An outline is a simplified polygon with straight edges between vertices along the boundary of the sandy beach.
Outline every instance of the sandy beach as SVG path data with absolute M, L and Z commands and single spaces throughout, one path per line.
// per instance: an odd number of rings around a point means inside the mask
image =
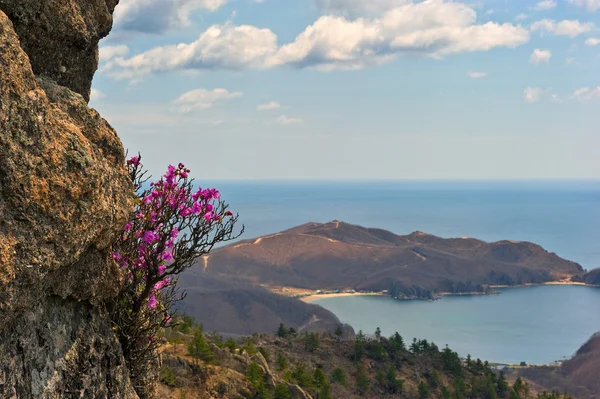
M 382 296 L 385 294 L 379 293 L 362 293 L 356 292 L 358 293 L 340 293 L 318 294 L 313 294 L 306 296 L 298 298 L 304 302 L 310 302 L 321 299 L 332 298 L 336 297 L 359 296 Z

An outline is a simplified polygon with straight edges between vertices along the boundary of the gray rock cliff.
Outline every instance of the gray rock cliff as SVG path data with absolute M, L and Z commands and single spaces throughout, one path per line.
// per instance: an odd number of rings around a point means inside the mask
M 110 31 L 116 0 L 0 0 L 0 398 L 137 398 L 105 308 L 105 303 L 116 295 L 122 275 L 110 256 L 110 245 L 126 221 L 133 204 L 133 191 L 124 166 L 124 150 L 116 132 L 95 110 L 88 108 L 87 103 L 92 78 L 97 66 L 98 41 Z

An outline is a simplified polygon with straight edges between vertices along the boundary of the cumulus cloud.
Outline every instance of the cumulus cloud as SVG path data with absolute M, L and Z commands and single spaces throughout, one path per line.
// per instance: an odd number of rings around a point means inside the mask
M 482 78 L 487 76 L 487 73 L 483 72 L 468 72 L 467 74 L 470 78 L 475 79 L 477 79 Z
M 515 18 L 515 20 L 520 21 L 524 20 L 528 18 L 528 15 L 524 13 L 522 13 L 518 14 Z
M 101 99 L 105 97 L 105 94 L 100 91 L 96 89 L 92 88 L 91 90 L 90 97 L 91 100 L 97 100 Z
M 281 107 L 280 103 L 274 101 L 270 101 L 270 102 L 263 104 L 258 105 L 256 108 L 259 111 L 265 111 L 278 109 Z
M 289 117 L 286 115 L 282 115 L 277 118 L 276 117 L 276 122 L 280 124 L 285 125 L 298 124 L 303 122 L 304 120 L 300 118 L 294 117 Z
M 340 69 L 358 69 L 387 62 L 401 56 L 422 56 L 440 58 L 451 54 L 489 50 L 499 47 L 514 48 L 529 41 L 529 32 L 521 26 L 491 22 L 478 24 L 475 10 L 464 4 L 439 0 L 426 0 L 418 3 L 403 0 L 402 5 L 387 11 L 379 18 L 366 18 L 348 19 L 342 16 L 322 16 L 300 33 L 293 42 L 278 47 L 276 35 L 269 30 L 247 25 L 237 26 L 230 24 L 212 26 L 193 43 L 158 47 L 129 58 L 122 57 L 111 60 L 103 70 L 117 78 L 131 78 L 147 74 L 175 70 L 266 68 L 285 66 L 300 68 L 311 67 L 327 70 Z
M 253 67 L 260 68 L 266 67 L 268 59 L 274 55 L 277 50 L 277 36 L 268 29 L 261 29 L 247 25 L 235 26 L 229 23 L 224 25 L 214 25 L 210 27 L 195 41 L 189 44 L 183 43 L 176 45 L 157 47 L 127 59 L 123 57 L 114 59 L 107 63 L 102 69 L 115 78 L 134 78 L 149 74 L 178 70 L 227 69 L 233 70 Z
M 565 20 L 557 22 L 550 19 L 542 19 L 531 24 L 531 30 L 555 34 L 555 35 L 566 36 L 573 38 L 581 34 L 595 30 L 596 26 L 590 22 L 583 23 L 577 20 Z
M 596 99 L 600 99 L 600 85 L 595 88 L 583 87 L 573 92 L 571 98 L 575 100 L 584 102 L 589 101 Z
M 530 57 L 530 63 L 534 65 L 538 65 L 542 63 L 549 63 L 551 56 L 552 55 L 550 50 L 548 50 L 534 49 L 534 50 Z
M 543 89 L 535 87 L 527 87 L 524 91 L 523 96 L 524 100 L 529 103 L 533 103 L 539 101 L 544 91 Z
M 225 4 L 228 0 L 130 0 L 122 1 L 116 8 L 114 14 L 115 25 L 115 30 L 132 31 L 146 33 L 162 33 L 170 29 L 190 25 L 189 17 L 191 13 L 197 10 L 215 11 Z
M 589 46 L 595 46 L 600 45 L 600 38 L 589 38 L 585 40 L 585 44 Z
M 211 90 L 207 90 L 203 88 L 193 90 L 182 94 L 178 99 L 174 101 L 174 104 L 178 106 L 178 111 L 182 113 L 187 113 L 199 109 L 207 109 L 212 107 L 215 103 L 244 96 L 242 92 L 230 92 L 227 90 L 222 88 L 218 88 Z
M 538 2 L 535 6 L 531 7 L 534 10 L 541 11 L 555 8 L 557 6 L 557 2 L 553 0 L 543 0 Z
M 129 52 L 128 46 L 124 45 L 117 45 L 115 46 L 104 46 L 99 48 L 99 54 L 100 62 L 107 61 L 117 57 L 126 57 Z
M 572 4 L 581 7 L 585 7 L 588 11 L 593 12 L 594 12 L 600 9 L 600 0 L 567 0 Z

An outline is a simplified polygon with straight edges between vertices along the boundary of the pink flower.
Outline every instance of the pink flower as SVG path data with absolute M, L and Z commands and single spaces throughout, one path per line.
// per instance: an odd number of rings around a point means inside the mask
M 178 165 L 178 169 L 184 169 L 184 164 L 183 163 L 179 163 Z
M 174 245 L 174 243 L 172 239 L 170 239 L 165 242 L 165 247 L 168 249 L 173 249 Z
M 171 316 L 168 313 L 165 318 L 165 324 L 170 324 L 172 320 Z
M 212 204 L 206 204 L 206 212 L 212 212 L 214 208 Z
M 150 231 L 146 231 L 144 234 L 143 239 L 147 244 L 151 244 L 158 239 L 158 237 L 154 232 Z
M 188 174 L 187 172 L 183 171 L 182 171 L 178 174 L 183 178 L 187 178 Z
M 164 251 L 161 256 L 164 261 L 168 262 L 172 260 L 173 260 L 173 256 L 171 252 L 167 251 Z
M 136 167 L 139 166 L 140 162 L 140 157 L 138 156 L 132 156 L 127 162 L 128 165 L 132 165 Z
M 193 211 L 192 208 L 184 208 L 180 213 L 180 214 L 182 217 L 186 217 L 190 215 Z
M 191 209 L 193 213 L 198 214 L 202 211 L 202 205 L 200 204 L 201 203 L 195 202 L 192 207 Z
M 207 212 L 203 217 L 206 221 L 210 222 L 213 218 L 213 216 L 212 212 Z
M 233 216 L 233 212 L 228 210 L 228 211 L 225 212 L 225 215 L 228 216 Z
M 132 227 L 132 223 L 131 221 L 129 222 L 125 225 L 124 230 L 128 232 L 129 231 L 130 231 Z
M 166 269 L 166 265 L 160 265 L 158 268 L 158 275 L 162 275 L 165 271 Z
M 154 309 L 157 305 L 157 301 L 154 294 L 152 293 L 150 296 L 148 303 L 148 307 L 151 309 Z
M 173 239 L 177 238 L 177 237 L 179 234 L 179 229 L 176 227 L 175 226 L 171 232 L 171 238 Z

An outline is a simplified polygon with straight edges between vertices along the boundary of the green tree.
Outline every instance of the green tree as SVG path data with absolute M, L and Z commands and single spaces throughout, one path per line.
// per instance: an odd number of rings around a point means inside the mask
M 342 337 L 344 332 L 342 328 L 338 325 L 334 331 L 334 335 L 339 339 L 337 340 L 341 340 L 341 336 Z
M 378 339 L 378 342 L 381 338 L 381 330 L 378 326 L 375 331 L 375 337 L 377 341 Z
M 317 389 L 317 399 L 331 399 L 330 388 L 327 378 L 325 374 L 321 368 L 316 368 L 314 372 L 313 377 L 314 383 Z
M 441 385 L 441 378 L 439 372 L 436 370 L 432 370 L 428 377 L 428 383 L 431 388 L 435 390 L 436 389 Z
M 451 399 L 451 393 L 449 389 L 445 386 L 442 386 L 441 390 L 441 394 L 443 399 Z
M 227 347 L 231 353 L 235 352 L 236 348 L 237 350 L 237 345 L 234 339 L 232 338 L 230 338 L 226 340 L 223 345 L 226 349 Z
M 347 387 L 347 379 L 346 375 L 342 369 L 338 367 L 332 371 L 331 378 L 332 381 L 341 385 L 345 387 Z
M 367 341 L 366 337 L 362 331 L 363 330 L 359 330 L 359 331 L 356 335 L 354 345 L 353 355 L 353 359 L 357 361 L 361 359 L 365 356 L 366 352 L 366 345 Z
M 396 377 L 396 370 L 393 365 L 389 365 L 386 372 L 387 391 L 393 394 L 401 393 L 403 389 L 404 382 L 401 380 Z
M 262 368 L 259 364 L 255 362 L 251 362 L 247 369 L 246 376 L 252 385 L 255 396 L 255 398 L 266 398 L 266 385 L 264 379 L 264 372 Z
M 297 384 L 302 387 L 311 387 L 313 384 L 313 380 L 306 370 L 306 365 L 303 363 L 297 363 L 294 369 L 291 373 L 291 378 L 296 381 Z
M 188 345 L 188 355 L 189 355 L 195 358 L 200 359 L 207 363 L 213 363 L 215 360 L 214 354 L 207 343 L 203 332 L 201 328 L 196 328 L 192 339 Z
M 285 338 L 288 334 L 289 332 L 285 327 L 283 323 L 280 323 L 279 327 L 276 333 L 277 336 L 281 338 Z
M 365 374 L 363 370 L 362 369 L 357 372 L 356 379 L 356 381 L 357 389 L 360 394 L 362 394 L 366 393 L 369 387 L 370 383 L 369 377 Z
M 506 380 L 504 373 L 501 371 L 498 378 L 497 383 L 497 392 L 499 397 L 501 398 L 505 398 L 507 393 L 509 390 L 509 386 L 507 381 Z
M 319 346 L 319 338 L 317 334 L 312 332 L 308 333 L 306 333 L 304 337 L 304 342 L 305 350 L 310 352 L 314 352 Z
M 410 351 L 414 354 L 415 354 L 419 353 L 420 349 L 420 346 L 416 338 L 413 338 L 413 340 L 410 346 Z
M 280 383 L 275 386 L 274 395 L 274 399 L 291 399 L 291 396 L 288 385 L 283 383 Z
M 282 371 L 288 368 L 288 362 L 287 358 L 282 354 L 284 353 L 279 352 L 277 356 L 277 364 L 278 370 Z
M 385 360 L 387 353 L 380 341 L 374 340 L 373 341 L 369 341 L 367 344 L 367 349 L 368 357 L 374 360 L 380 361 Z
M 462 375 L 462 365 L 459 357 L 457 353 L 452 351 L 447 346 L 442 352 L 442 359 L 444 370 L 449 372 L 456 376 Z
M 429 396 L 429 389 L 428 385 L 424 381 L 420 381 L 418 385 L 418 387 L 419 397 L 422 399 L 428 398 Z

